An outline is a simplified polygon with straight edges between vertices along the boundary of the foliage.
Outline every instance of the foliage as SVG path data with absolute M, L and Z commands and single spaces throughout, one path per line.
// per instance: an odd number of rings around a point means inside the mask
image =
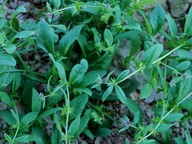
M 170 15 L 165 12 L 162 6 L 157 5 L 148 16 L 143 10 L 143 5 L 155 3 L 155 0 L 129 0 L 126 2 L 122 0 L 118 1 L 114 0 L 106 2 L 102 1 L 76 1 L 50 0 L 46 5 L 45 13 L 46 17 L 42 15 L 40 20 L 19 22 L 17 15 L 26 12 L 25 7 L 18 7 L 8 20 L 3 17 L 0 18 L 0 99 L 8 108 L 5 110 L 0 111 L 0 118 L 6 122 L 6 127 L 1 130 L 5 136 L 0 142 L 17 143 L 51 143 L 56 144 L 64 142 L 67 144 L 72 142 L 82 134 L 86 135 L 92 140 L 95 136 L 106 137 L 112 132 L 111 128 L 114 121 L 112 110 L 108 115 L 106 105 L 108 101 L 115 101 L 119 100 L 132 114 L 132 116 L 126 115 L 120 119 L 122 126 L 119 132 L 129 130 L 134 133 L 134 142 L 137 144 L 164 143 L 170 143 L 169 136 L 175 121 L 179 123 L 185 128 L 185 138 L 175 137 L 174 141 L 179 144 L 185 143 L 190 144 L 192 140 L 186 124 L 190 119 L 192 111 L 191 101 L 192 89 L 192 68 L 191 64 L 192 58 L 190 53 L 192 42 L 192 7 L 186 16 L 183 31 L 179 30 L 175 21 Z M 146 125 L 145 118 L 145 114 L 137 102 L 133 100 L 129 96 L 136 88 L 141 90 L 139 100 L 150 98 L 153 92 L 162 93 L 162 97 L 153 104 L 153 119 Z M 111 64 L 122 40 L 130 41 L 129 53 L 124 62 L 124 70 L 117 75 L 110 71 Z M 34 69 L 36 64 L 31 66 L 28 61 L 24 60 L 24 55 L 35 55 L 37 51 L 45 54 L 48 59 L 47 65 L 49 69 L 45 72 L 41 73 Z M 144 76 L 145 84 L 139 89 L 137 85 L 138 82 L 133 78 L 136 75 Z M 50 133 L 44 130 L 49 119 L 52 123 L 52 128 Z M 158 39 L 158 34 L 164 37 L 163 43 Z M 40 91 L 39 85 L 45 85 L 44 90 Z M 18 108 L 21 103 L 24 107 L 22 111 Z M 95 104 L 95 99 L 99 100 L 100 106 Z M 125 143 L 129 143 L 129 139 L 125 139 Z M 182 113 L 184 109 L 187 113 Z

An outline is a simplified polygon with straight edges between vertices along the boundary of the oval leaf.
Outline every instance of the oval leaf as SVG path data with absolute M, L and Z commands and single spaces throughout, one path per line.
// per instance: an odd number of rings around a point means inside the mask
M 110 30 L 109 29 L 105 29 L 104 34 L 104 38 L 107 43 L 108 46 L 111 46 L 113 42 L 113 36 Z
M 165 12 L 162 6 L 158 5 L 159 6 L 156 6 L 154 10 L 152 12 L 150 16 L 150 22 L 153 29 L 153 33 L 156 34 L 161 28 L 164 23 L 165 19 Z
M 9 106 L 13 105 L 12 104 L 11 100 L 8 94 L 4 92 L 0 91 L 0 98 L 2 102 Z
M 102 101 L 105 101 L 112 91 L 113 90 L 113 86 L 112 86 L 108 87 L 108 88 L 104 93 L 102 97 Z
M 122 89 L 117 85 L 116 87 L 115 85 L 115 92 L 118 98 L 122 103 L 126 104 L 127 103 L 127 99 Z
M 183 71 L 189 68 L 190 64 L 190 61 L 185 61 L 180 63 L 176 66 L 177 71 L 178 70 L 179 71 Z
M 25 38 L 26 38 L 30 36 L 34 35 L 34 31 L 20 31 L 22 32 L 18 32 L 14 37 L 15 38 L 20 38 L 18 39 Z
M 8 54 L 5 54 L 1 53 L 0 56 L 0 66 L 3 65 L 15 66 L 16 64 L 16 62 L 13 56 Z
M 78 25 L 80 26 L 76 26 L 64 35 L 59 42 L 58 48 L 59 48 L 61 53 L 64 54 L 66 54 L 68 50 L 71 45 L 78 37 L 83 26 L 84 25 Z
M 152 88 L 151 84 L 147 83 L 148 84 L 145 84 L 141 90 L 140 97 L 142 99 L 149 97 L 151 94 L 153 89 Z
M 116 81 L 117 83 L 121 81 L 127 76 L 128 76 L 128 75 L 130 71 L 131 70 L 124 70 L 124 71 L 120 73 L 116 79 Z
M 69 83 L 74 83 L 78 81 L 81 81 L 84 76 L 84 75 L 88 68 L 88 65 L 87 60 L 83 59 L 80 61 L 80 64 L 76 64 L 72 69 L 69 76 Z

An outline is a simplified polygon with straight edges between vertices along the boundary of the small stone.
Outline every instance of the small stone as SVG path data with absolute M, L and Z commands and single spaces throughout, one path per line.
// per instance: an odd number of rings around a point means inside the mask
M 15 9 L 17 6 L 18 5 L 14 2 L 10 2 L 10 4 L 9 2 L 10 8 Z
M 97 137 L 94 143 L 95 144 L 100 144 L 101 138 L 99 137 Z
M 187 8 L 188 10 L 189 4 L 190 4 L 188 0 L 173 0 L 175 1 L 171 0 L 168 0 L 168 1 L 170 8 L 171 15 L 176 18 L 177 18 L 181 17 L 185 15 Z
M 41 2 L 41 0 L 34 0 L 33 3 L 38 4 L 42 3 Z

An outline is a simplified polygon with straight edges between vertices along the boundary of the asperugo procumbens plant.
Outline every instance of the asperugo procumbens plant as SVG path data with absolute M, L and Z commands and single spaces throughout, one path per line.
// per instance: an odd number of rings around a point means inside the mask
M 128 108 L 133 115 L 132 120 L 129 115 L 122 118 L 123 127 L 120 132 L 129 129 L 134 132 L 134 142 L 139 144 L 154 143 L 170 143 L 171 127 L 173 126 L 173 122 L 178 121 L 186 128 L 185 139 L 188 144 L 191 142 L 191 137 L 187 129 L 187 123 L 190 118 L 192 108 L 191 105 L 192 84 L 191 79 L 192 72 L 190 51 L 192 43 L 192 10 L 191 8 L 186 16 L 183 32 L 179 32 L 176 24 L 172 17 L 165 13 L 161 6 L 156 6 L 150 15 L 149 19 L 141 9 L 143 4 L 147 4 L 154 3 L 154 0 L 132 1 L 128 1 L 125 8 L 125 1 L 113 1 L 106 3 L 95 1 L 83 1 L 66 2 L 62 0 L 50 0 L 46 5 L 47 10 L 45 19 L 39 20 L 39 22 L 31 21 L 23 22 L 20 26 L 16 15 L 21 12 L 25 12 L 24 7 L 19 7 L 12 16 L 9 23 L 2 17 L 0 25 L 1 30 L 0 37 L 1 46 L 0 61 L 0 75 L 1 79 L 0 96 L 1 101 L 9 107 L 10 111 L 5 110 L 0 112 L 1 118 L 9 125 L 8 128 L 3 128 L 5 138 L 0 141 L 11 143 L 54 143 L 52 144 L 64 143 L 68 144 L 73 142 L 79 135 L 83 133 L 92 139 L 96 136 L 107 137 L 111 132 L 111 124 L 114 120 L 112 115 L 107 114 L 104 106 L 98 106 L 93 103 L 95 99 L 103 101 L 114 100 L 118 100 Z M 154 104 L 153 111 L 154 118 L 148 125 L 144 124 L 144 115 L 141 109 L 137 103 L 128 97 L 136 82 L 131 85 L 127 86 L 133 76 L 141 73 L 145 77 L 146 83 L 142 88 L 140 94 L 140 99 L 145 99 L 149 97 L 154 90 L 159 93 L 162 93 L 162 97 Z M 40 74 L 32 71 L 27 63 L 23 61 L 21 54 L 36 51 L 44 51 L 51 63 L 46 73 Z M 107 73 L 110 67 L 114 55 L 122 39 L 130 40 L 130 52 L 123 65 L 128 68 L 115 77 L 112 72 Z M 47 85 L 42 94 L 38 89 L 37 84 Z M 23 103 L 25 108 L 23 113 L 18 108 L 18 103 Z M 174 141 L 179 144 L 183 141 L 180 137 L 175 137 Z M 163 43 L 156 37 L 159 34 L 164 37 Z M 44 127 L 51 125 L 51 132 Z M 133 16 L 137 11 L 139 19 Z M 188 114 L 181 113 L 184 108 Z M 129 144 L 129 138 L 124 142 Z M 134 71 L 130 71 L 130 67 L 134 68 Z M 161 135 L 161 139 L 156 136 Z M 168 24 L 168 30 L 165 28 Z

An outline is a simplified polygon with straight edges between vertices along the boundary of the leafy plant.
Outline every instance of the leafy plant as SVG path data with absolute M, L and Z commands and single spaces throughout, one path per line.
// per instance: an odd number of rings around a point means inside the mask
M 17 15 L 26 12 L 25 7 L 18 7 L 8 20 L 3 17 L 0 18 L 0 99 L 7 107 L 7 109 L 0 111 L 0 118 L 6 123 L 6 127 L 2 128 L 2 132 L 4 136 L 0 142 L 17 143 L 67 143 L 71 143 L 83 134 L 94 140 L 94 136 L 105 137 L 112 133 L 111 129 L 115 121 L 113 111 L 108 112 L 106 105 L 111 101 L 118 101 L 128 109 L 131 114 L 123 116 L 119 119 L 121 123 L 121 127 L 118 132 L 131 131 L 134 136 L 131 140 L 126 139 L 125 143 L 133 141 L 137 144 L 162 143 L 172 143 L 169 138 L 175 121 L 181 124 L 185 130 L 185 139 L 178 137 L 173 138 L 176 143 L 191 143 L 191 136 L 186 123 L 190 120 L 192 109 L 191 105 L 192 85 L 192 72 L 190 51 L 192 43 L 192 34 L 191 30 L 192 16 L 192 7 L 186 16 L 183 31 L 179 30 L 175 21 L 170 15 L 165 12 L 162 6 L 156 5 L 149 16 L 142 10 L 143 5 L 155 3 L 155 0 L 126 1 L 111 1 L 107 3 L 104 1 L 76 1 L 50 0 L 46 5 L 44 12 L 46 16 L 42 16 L 42 20 L 19 22 Z M 119 44 L 124 40 L 131 43 L 127 48 L 129 51 L 123 63 L 122 71 L 117 74 L 109 69 L 114 61 L 118 60 L 113 58 L 121 48 Z M 139 101 L 150 99 L 154 91 L 162 94 L 162 97 L 152 102 L 152 117 L 147 123 L 145 119 L 146 115 L 144 110 L 139 106 Z M 30 59 L 24 57 L 34 57 L 34 59 L 40 59 L 46 56 L 46 61 L 40 65 L 44 71 L 40 73 L 38 64 L 30 63 Z M 137 101 L 128 96 L 136 90 L 139 90 L 139 96 Z M 144 78 L 144 84 L 140 86 L 138 81 L 134 77 L 140 75 Z M 163 37 L 163 42 L 159 40 L 158 35 Z M 46 129 L 51 125 L 51 130 Z M 100 106 L 95 102 L 99 101 Z M 182 113 L 184 109 L 187 113 Z

